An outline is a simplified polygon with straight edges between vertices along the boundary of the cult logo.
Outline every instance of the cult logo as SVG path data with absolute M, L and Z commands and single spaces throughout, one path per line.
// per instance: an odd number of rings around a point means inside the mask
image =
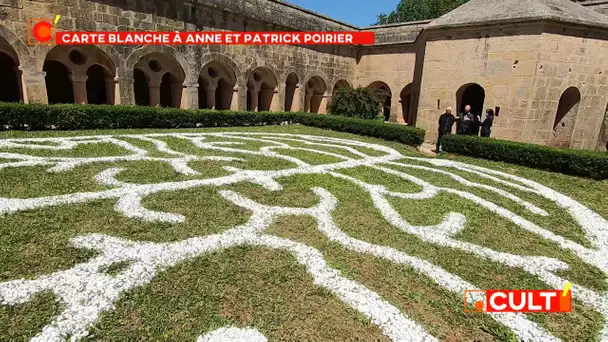
M 28 39 L 27 41 L 29 46 L 48 45 L 54 44 L 55 28 L 60 18 L 60 15 L 56 15 L 55 19 L 51 18 L 32 18 L 28 19 Z
M 572 293 L 570 290 L 571 283 L 567 283 L 563 290 L 465 290 L 464 297 L 464 311 L 468 312 L 572 312 Z M 473 307 L 469 304 L 472 303 Z

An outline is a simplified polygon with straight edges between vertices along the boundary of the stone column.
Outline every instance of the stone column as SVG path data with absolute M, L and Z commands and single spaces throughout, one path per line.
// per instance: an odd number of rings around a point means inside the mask
M 242 101 L 241 100 L 243 96 L 243 88 L 242 88 L 238 86 L 234 86 L 232 92 L 233 90 L 232 97 L 230 106 L 230 110 L 235 111 L 241 110 L 243 109 L 241 105 Z
M 313 94 L 311 91 L 307 91 L 305 95 L 304 110 L 306 112 L 311 112 L 311 105 Z
M 71 74 L 70 78 L 72 82 L 74 99 L 74 103 L 79 104 L 87 104 L 88 102 L 87 98 L 86 81 L 88 79 L 88 75 L 79 75 Z
M 20 101 L 25 103 L 24 89 L 22 79 L 22 72 L 17 65 L 13 69 L 17 78 L 15 86 L 16 86 L 18 90 L 18 94 Z
M 107 101 L 106 103 L 111 105 L 114 104 L 120 104 L 120 92 L 118 88 L 118 80 L 119 80 L 118 76 L 114 77 L 106 77 L 105 80 L 106 93 Z
M 215 94 L 217 89 L 217 85 L 213 84 L 211 84 L 206 87 L 205 92 L 206 90 L 206 96 L 207 108 L 210 109 L 215 109 Z
M 395 122 L 401 124 L 405 124 L 405 123 L 402 106 L 401 103 L 401 99 L 397 97 L 392 97 L 391 102 L 391 114 L 393 117 L 392 122 Z
M 183 91 L 184 95 L 182 99 L 182 107 L 189 109 L 199 109 L 198 97 L 198 93 L 199 83 L 197 82 L 195 83 L 183 83 L 184 91 Z
M 324 95 L 320 95 L 321 99 L 320 100 L 320 104 L 318 112 L 320 114 L 327 114 L 327 106 L 329 99 L 330 94 L 326 93 Z
M 277 112 L 281 111 L 280 107 L 281 108 L 279 96 L 279 91 L 278 87 L 273 90 L 271 102 L 270 107 L 270 111 Z
M 259 90 L 250 90 L 249 101 L 249 107 L 251 111 L 258 111 L 258 100 Z
M 303 100 L 302 93 L 303 86 L 302 84 L 298 84 L 295 88 L 291 107 L 289 110 L 293 112 L 297 112 L 302 111 L 302 98 Z
M 25 67 L 20 66 L 22 87 L 23 99 L 25 103 L 32 103 L 48 104 L 48 98 L 46 88 L 45 77 L 46 73 L 42 71 L 38 71 L 33 68 Z
M 160 106 L 160 88 L 161 80 L 151 80 L 148 84 L 149 90 L 149 94 L 150 106 L 151 106 L 155 107 Z
M 249 90 L 249 107 L 251 111 L 258 111 L 259 105 L 259 93 L 261 89 L 261 85 L 260 84 L 256 84 L 251 86 L 248 90 Z
M 117 69 L 118 81 L 118 86 L 116 87 L 117 93 L 115 100 L 116 104 L 133 105 L 135 104 L 134 86 L 133 71 L 128 70 L 121 68 Z

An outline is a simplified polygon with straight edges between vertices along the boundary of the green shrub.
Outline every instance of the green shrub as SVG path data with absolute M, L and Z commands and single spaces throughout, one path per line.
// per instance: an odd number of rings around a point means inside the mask
M 442 138 L 442 147 L 444 151 L 469 156 L 510 163 L 567 174 L 598 179 L 608 179 L 608 153 L 569 149 L 564 149 L 517 142 L 472 136 L 454 135 L 449 135 Z
M 217 111 L 213 110 L 186 110 L 169 108 L 134 106 L 84 105 L 71 104 L 49 105 L 10 103 L 0 103 L 0 129 L 6 125 L 14 129 L 44 130 L 49 129 L 67 130 L 86 129 L 156 128 L 186 128 L 209 127 L 252 126 L 279 125 L 284 123 L 304 125 L 379 138 L 386 140 L 399 142 L 413 146 L 420 146 L 424 140 L 425 131 L 417 128 L 361 119 L 317 114 L 282 112 Z
M 339 115 L 350 117 L 356 117 L 366 119 L 373 119 L 379 117 L 381 114 L 382 107 L 387 95 L 382 90 L 371 88 L 358 87 L 358 88 L 345 87 L 338 89 L 332 97 L 332 99 L 328 107 L 328 111 L 330 114 Z

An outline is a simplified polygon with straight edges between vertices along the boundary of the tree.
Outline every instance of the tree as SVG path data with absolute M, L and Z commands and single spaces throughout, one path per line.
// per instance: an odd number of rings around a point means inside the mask
M 387 94 L 380 90 L 374 88 L 360 87 L 356 88 L 347 87 L 336 90 L 328 107 L 328 111 L 330 114 L 369 119 L 373 119 L 379 117 L 382 109 L 382 104 L 385 101 Z
M 467 2 L 469 0 L 400 0 L 400 1 L 396 9 L 388 14 L 383 13 L 378 16 L 377 24 L 386 24 L 411 21 L 432 19 L 437 18 L 449 12 Z

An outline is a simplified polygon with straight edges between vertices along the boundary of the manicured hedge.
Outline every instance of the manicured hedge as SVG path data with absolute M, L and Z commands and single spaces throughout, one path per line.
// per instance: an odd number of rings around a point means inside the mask
M 185 128 L 277 125 L 285 123 L 303 125 L 379 138 L 415 146 L 421 145 L 424 140 L 425 131 L 418 128 L 389 124 L 383 122 L 329 115 L 286 112 L 257 112 L 235 111 L 193 110 L 136 106 L 82 105 L 72 104 L 48 105 L 9 103 L 0 103 L 0 127 L 9 126 L 13 129 L 45 130 L 50 129 L 66 130 L 89 129 L 152 128 Z
M 556 148 L 531 144 L 472 136 L 450 135 L 442 137 L 442 147 L 444 151 L 464 155 L 498 161 L 511 163 L 573 175 L 598 179 L 608 179 L 608 153 L 569 149 Z

